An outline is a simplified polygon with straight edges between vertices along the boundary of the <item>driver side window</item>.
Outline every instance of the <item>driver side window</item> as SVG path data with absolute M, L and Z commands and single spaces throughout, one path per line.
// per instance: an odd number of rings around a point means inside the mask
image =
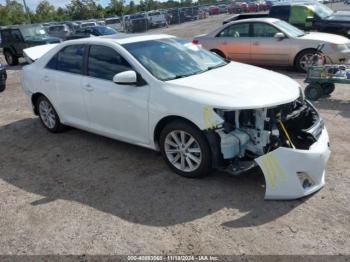
M 267 38 L 271 38 L 275 36 L 275 34 L 279 32 L 279 30 L 272 26 L 268 24 L 264 23 L 254 23 L 253 26 L 253 37 L 260 37 Z
M 88 61 L 87 72 L 88 76 L 106 80 L 112 81 L 114 76 L 119 73 L 130 70 L 133 70 L 129 63 L 120 55 L 113 49 L 109 47 L 98 45 L 92 45 L 90 48 Z
M 249 37 L 249 24 L 247 23 L 242 23 L 238 24 L 235 24 L 227 27 L 222 31 L 218 34 L 218 37 L 229 37 L 238 38 L 245 37 Z

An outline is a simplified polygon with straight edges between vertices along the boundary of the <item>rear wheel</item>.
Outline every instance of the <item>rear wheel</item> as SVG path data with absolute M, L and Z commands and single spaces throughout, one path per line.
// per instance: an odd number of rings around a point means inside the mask
M 211 169 L 211 156 L 208 143 L 202 132 L 197 128 L 191 124 L 185 121 L 177 120 L 165 126 L 160 135 L 160 147 L 163 158 L 173 171 L 182 176 L 190 178 L 195 178 L 203 176 L 209 173 Z
M 4 53 L 5 59 L 8 65 L 13 66 L 18 65 L 19 61 L 18 57 L 14 56 L 10 51 L 5 51 Z
M 323 95 L 323 91 L 321 85 L 317 83 L 311 83 L 306 87 L 304 92 L 307 99 L 311 100 L 312 101 L 318 100 Z
M 47 98 L 43 96 L 39 97 L 36 104 L 37 110 L 39 114 L 40 119 L 45 128 L 46 128 L 51 132 L 56 133 L 60 132 L 64 129 L 64 125 L 61 124 L 59 117 L 53 106 Z

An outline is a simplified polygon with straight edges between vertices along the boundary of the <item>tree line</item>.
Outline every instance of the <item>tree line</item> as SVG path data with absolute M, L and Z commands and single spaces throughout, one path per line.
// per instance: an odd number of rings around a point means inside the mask
M 30 22 L 35 23 L 54 21 L 87 20 L 85 19 L 100 19 L 113 16 L 121 16 L 127 14 L 144 11 L 168 8 L 191 6 L 192 4 L 192 0 L 178 0 L 180 1 L 169 0 L 165 2 L 161 2 L 156 0 L 140 0 L 138 4 L 137 4 L 132 0 L 126 5 L 122 0 L 111 0 L 108 6 L 104 7 L 92 0 L 71 0 L 71 2 L 64 7 L 56 7 L 46 0 L 43 0 L 39 3 L 34 11 L 30 10 L 26 11 L 23 5 L 19 2 L 12 0 L 5 5 L 0 5 L 0 26 L 16 24 L 21 24 Z M 195 4 L 209 4 L 216 1 L 214 0 L 200 0 Z

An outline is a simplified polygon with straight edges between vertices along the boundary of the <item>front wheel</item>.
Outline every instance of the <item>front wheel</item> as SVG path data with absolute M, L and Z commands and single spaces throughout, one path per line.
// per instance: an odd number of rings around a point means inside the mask
M 320 55 L 320 53 L 319 53 L 315 50 L 309 49 L 311 50 L 305 50 L 298 54 L 295 60 L 295 66 L 298 71 L 303 72 L 307 72 L 309 67 L 315 65 L 315 56 Z
M 18 57 L 14 56 L 10 51 L 5 51 L 4 53 L 5 59 L 8 65 L 10 66 L 14 66 L 19 64 L 19 60 Z
M 40 119 L 45 128 L 46 128 L 51 132 L 56 133 L 60 132 L 64 129 L 64 125 L 61 124 L 59 117 L 53 106 L 47 98 L 43 96 L 42 96 L 38 98 L 36 107 L 39 114 Z
M 211 169 L 211 156 L 208 143 L 203 133 L 197 128 L 191 124 L 185 121 L 175 121 L 165 126 L 160 135 L 160 147 L 163 158 L 173 171 L 182 176 L 190 178 L 195 178 L 203 176 L 209 173 Z

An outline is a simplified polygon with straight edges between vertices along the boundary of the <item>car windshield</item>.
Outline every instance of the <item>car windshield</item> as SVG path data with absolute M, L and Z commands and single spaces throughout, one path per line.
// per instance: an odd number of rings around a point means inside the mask
M 316 6 L 315 4 L 314 11 L 317 15 L 318 16 L 323 19 L 327 17 L 332 15 L 334 12 L 333 10 L 322 4 L 317 4 Z
M 279 29 L 287 34 L 292 37 L 300 37 L 305 35 L 305 33 L 301 30 L 286 22 L 281 20 L 274 22 L 274 25 L 279 28 Z
M 227 63 L 224 59 L 200 47 L 185 40 L 177 38 L 169 38 L 165 39 L 160 39 L 126 44 L 122 45 L 148 70 L 157 78 L 164 81 L 185 77 L 200 73 L 219 67 L 226 65 Z
M 43 27 L 39 26 L 35 26 L 31 27 L 24 27 L 20 28 L 21 34 L 22 34 L 24 39 L 27 40 L 32 40 L 41 39 L 45 37 L 47 37 L 47 33 Z
M 110 27 L 102 26 L 100 27 L 96 27 L 95 29 L 102 35 L 112 35 L 117 33 L 118 32 Z

